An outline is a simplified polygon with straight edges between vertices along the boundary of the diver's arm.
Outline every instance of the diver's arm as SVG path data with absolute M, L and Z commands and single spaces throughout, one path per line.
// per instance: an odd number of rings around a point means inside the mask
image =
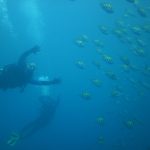
M 48 85 L 46 86 L 54 84 L 58 84 L 62 81 L 58 78 L 54 78 L 56 79 L 45 81 L 40 80 L 36 80 L 32 79 L 30 82 L 30 84 L 42 86 L 40 85 Z
M 19 59 L 18 64 L 22 64 L 26 63 L 26 60 L 29 55 L 37 53 L 40 49 L 41 48 L 37 45 L 32 48 L 26 51 L 21 55 Z

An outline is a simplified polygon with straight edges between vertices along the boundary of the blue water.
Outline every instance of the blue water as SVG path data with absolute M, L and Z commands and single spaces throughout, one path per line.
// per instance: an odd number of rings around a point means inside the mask
M 44 126 L 35 123 L 40 126 L 35 133 L 30 136 L 18 140 L 14 146 L 9 145 L 8 142 L 13 132 L 20 134 L 21 130 L 35 120 L 41 114 L 42 104 L 38 99 L 42 94 L 42 87 L 38 87 L 33 85 L 28 85 L 22 93 L 19 88 L 5 91 L 1 90 L 0 95 L 0 150 L 77 150 L 150 150 L 150 119 L 149 121 L 150 112 L 149 108 L 150 104 L 150 55 L 149 50 L 150 46 L 149 42 L 150 36 L 150 2 L 147 0 L 140 1 L 135 4 L 126 0 L 113 0 L 107 1 L 93 0 L 57 0 L 53 1 L 45 0 L 0 0 L 0 66 L 15 62 L 24 51 L 29 49 L 36 45 L 40 46 L 41 51 L 35 55 L 31 56 L 28 61 L 37 63 L 37 69 L 35 73 L 35 78 L 42 76 L 47 76 L 51 79 L 56 78 L 61 78 L 62 82 L 58 85 L 53 85 L 49 87 L 49 94 L 55 101 L 59 95 L 60 101 L 52 115 L 50 114 L 50 121 Z M 111 4 L 114 13 L 110 13 L 101 7 L 102 2 Z M 121 59 L 123 57 L 127 58 L 130 62 L 127 66 Z M 116 79 L 109 77 L 107 72 L 112 72 L 116 77 Z M 145 17 L 137 10 L 140 8 L 144 9 Z M 94 44 L 95 39 L 103 44 L 100 46 Z M 103 25 L 108 32 L 108 34 L 101 31 Z M 95 78 L 101 84 L 95 85 L 93 81 Z M 120 36 L 115 35 L 114 30 L 121 32 Z M 139 53 L 138 49 L 142 49 L 143 53 Z M 135 27 L 141 31 L 134 31 Z M 121 25 L 117 24 L 118 21 L 122 22 Z M 81 42 L 82 46 L 76 42 Z M 123 64 L 128 69 L 123 68 Z M 88 94 L 87 98 L 84 94 Z M 97 62 L 99 66 L 94 63 Z

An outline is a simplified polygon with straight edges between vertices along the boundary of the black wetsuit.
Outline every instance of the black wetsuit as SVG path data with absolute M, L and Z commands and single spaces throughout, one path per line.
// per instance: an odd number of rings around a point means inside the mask
M 55 79 L 50 81 L 45 81 L 35 80 L 33 77 L 34 69 L 30 69 L 32 68 L 28 67 L 27 58 L 32 54 L 34 54 L 40 50 L 39 46 L 35 46 L 29 50 L 24 52 L 19 59 L 17 63 L 11 64 L 4 66 L 4 67 L 0 73 L 0 89 L 6 90 L 9 89 L 20 87 L 22 90 L 28 84 L 41 85 L 45 85 L 56 84 L 60 82 L 60 80 L 59 79 Z

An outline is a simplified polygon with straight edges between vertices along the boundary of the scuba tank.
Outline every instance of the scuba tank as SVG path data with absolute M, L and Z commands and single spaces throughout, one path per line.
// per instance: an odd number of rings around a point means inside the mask
M 44 96 L 49 96 L 50 94 L 50 88 L 51 87 L 47 86 L 44 85 L 40 87 L 41 89 L 41 95 Z M 40 78 L 39 76 L 39 81 L 49 81 L 49 77 L 47 76 L 41 76 Z

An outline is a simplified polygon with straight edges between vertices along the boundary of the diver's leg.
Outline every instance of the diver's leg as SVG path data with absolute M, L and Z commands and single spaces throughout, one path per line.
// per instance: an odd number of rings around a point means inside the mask
M 25 125 L 25 126 L 20 132 L 21 138 L 24 139 L 28 137 L 33 134 L 33 131 L 35 127 L 36 123 L 36 121 L 32 121 L 34 122 L 30 122 L 29 124 Z

